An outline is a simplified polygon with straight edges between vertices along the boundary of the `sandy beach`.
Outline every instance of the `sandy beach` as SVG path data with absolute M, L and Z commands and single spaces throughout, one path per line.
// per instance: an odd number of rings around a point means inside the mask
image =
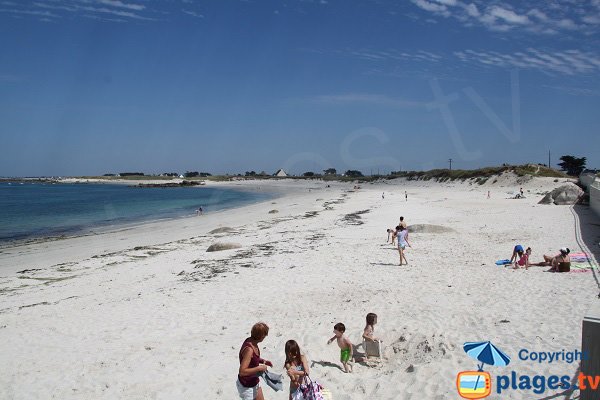
M 520 271 L 494 265 L 495 260 L 509 258 L 515 244 L 533 247 L 532 261 L 541 261 L 543 254 L 555 254 L 563 246 L 597 255 L 600 221 L 590 212 L 567 206 L 537 205 L 544 193 L 564 183 L 551 178 L 520 178 L 508 175 L 482 185 L 467 181 L 452 183 L 397 180 L 370 184 L 336 183 L 316 181 L 254 181 L 208 184 L 217 186 L 276 191 L 280 196 L 267 202 L 196 217 L 139 225 L 98 234 L 0 249 L 0 399 L 235 399 L 239 348 L 255 322 L 265 321 L 271 330 L 261 347 L 262 356 L 274 362 L 273 372 L 283 373 L 284 343 L 293 338 L 311 362 L 312 376 L 330 390 L 336 400 L 365 399 L 456 399 L 456 373 L 478 367 L 461 349 L 465 342 L 490 340 L 513 359 L 508 370 L 531 375 L 575 375 L 578 363 L 540 363 L 518 359 L 519 350 L 557 351 L 581 348 L 581 320 L 600 292 L 595 271 L 550 274 L 542 266 Z M 384 341 L 384 360 L 373 366 L 355 363 L 352 375 L 339 369 L 339 348 L 326 344 L 336 322 L 343 322 L 353 343 L 359 344 L 368 312 L 379 315 L 374 333 Z M 398 251 L 386 241 L 386 229 L 394 227 L 401 215 L 409 225 L 428 224 L 444 227 L 437 232 L 410 232 L 411 247 L 407 252 L 408 266 L 398 266 Z M 207 248 L 218 241 L 240 245 L 237 249 L 206 253 Z M 543 398 L 528 391 L 508 390 L 500 398 Z M 265 399 L 288 399 L 287 390 L 276 393 L 265 387 Z M 526 199 L 510 199 L 521 187 L 525 190 Z M 503 373 L 502 368 L 489 367 L 492 374 Z M 232 228 L 228 232 L 210 233 L 217 228 Z

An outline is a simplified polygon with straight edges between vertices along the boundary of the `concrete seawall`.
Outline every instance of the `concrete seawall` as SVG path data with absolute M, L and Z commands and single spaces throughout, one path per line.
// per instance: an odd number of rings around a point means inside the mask
M 585 172 L 580 175 L 579 178 L 580 183 L 585 187 L 586 191 L 588 190 L 590 186 L 596 179 L 596 175 L 593 173 L 589 172 Z
M 589 187 L 590 202 L 590 206 L 599 217 L 600 215 L 600 181 L 597 177 L 596 179 Z

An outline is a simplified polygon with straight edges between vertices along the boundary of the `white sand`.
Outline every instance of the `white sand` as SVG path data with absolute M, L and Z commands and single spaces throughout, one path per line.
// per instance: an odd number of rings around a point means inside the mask
M 363 185 L 355 192 L 350 184 L 311 182 L 243 182 L 223 185 L 288 192 L 284 197 L 231 211 L 128 228 L 116 232 L 2 249 L 0 255 L 0 399 L 192 399 L 234 399 L 239 347 L 254 322 L 265 321 L 272 328 L 262 347 L 262 356 L 275 362 L 275 371 L 282 372 L 284 342 L 295 338 L 313 363 L 311 375 L 332 391 L 335 399 L 458 399 L 454 382 L 458 371 L 475 369 L 477 364 L 462 351 L 463 342 L 490 340 L 513 358 L 510 367 L 488 367 L 493 374 L 514 370 L 520 374 L 575 375 L 577 363 L 538 364 L 519 360 L 516 353 L 523 348 L 541 351 L 579 350 L 582 318 L 599 291 L 593 272 L 553 274 L 542 268 L 515 271 L 492 264 L 497 258 L 509 258 L 515 243 L 533 247 L 535 261 L 565 245 L 579 252 L 574 215 L 569 207 L 536 205 L 541 193 L 561 184 L 549 179 L 521 180 L 507 176 L 492 185 L 446 184 L 402 181 Z M 378 368 L 355 363 L 353 375 L 338 370 L 339 348 L 325 345 L 335 322 L 345 322 L 350 339 L 358 344 L 367 312 L 376 312 L 380 318 L 374 332 L 385 341 L 385 360 Z M 407 253 L 410 266 L 398 267 L 398 253 L 386 241 L 385 229 L 396 224 L 402 214 L 410 225 L 421 223 L 444 225 L 457 233 L 409 235 L 413 246 Z M 208 245 L 220 241 L 242 244 L 241 249 L 207 253 Z M 530 392 L 506 391 L 501 398 L 540 398 Z M 358 225 L 349 224 L 344 215 L 363 210 Z M 521 186 L 526 190 L 527 200 L 506 199 Z M 277 393 L 265 388 L 266 399 L 287 399 L 287 391 Z M 208 234 L 217 227 L 236 227 L 235 234 Z M 40 270 L 17 274 L 26 268 Z

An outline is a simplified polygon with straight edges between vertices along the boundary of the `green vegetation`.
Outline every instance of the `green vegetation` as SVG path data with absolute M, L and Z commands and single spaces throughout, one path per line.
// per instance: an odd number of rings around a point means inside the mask
M 511 172 L 520 177 L 525 176 L 565 178 L 570 178 L 567 174 L 558 170 L 552 169 L 540 164 L 508 165 L 497 167 L 489 167 L 472 170 L 460 170 L 436 169 L 425 171 L 402 171 L 392 172 L 388 175 L 361 176 L 360 171 L 354 170 L 348 170 L 344 176 L 332 173 L 334 169 L 325 170 L 323 175 L 310 172 L 305 173 L 301 176 L 278 177 L 269 175 L 263 172 L 259 173 L 252 171 L 236 175 L 221 175 L 195 176 L 185 179 L 191 181 L 227 181 L 237 179 L 293 179 L 306 180 L 317 179 L 325 181 L 358 182 L 372 182 L 380 180 L 399 178 L 405 178 L 409 180 L 422 180 L 426 181 L 433 180 L 440 182 L 474 179 L 474 183 L 482 185 L 492 179 L 495 184 L 499 175 L 506 172 Z M 114 176 L 98 176 L 82 177 L 78 179 L 100 179 L 108 181 L 117 180 L 129 180 L 133 181 L 146 180 L 153 180 L 168 181 L 175 178 L 168 176 L 137 175 L 124 177 Z M 208 175 L 208 173 L 202 173 L 201 175 Z
M 586 157 L 579 158 L 569 155 L 564 156 L 560 157 L 561 162 L 557 164 L 561 167 L 561 169 L 571 176 L 579 176 L 585 168 L 586 162 Z
M 561 178 L 567 178 L 568 176 L 561 172 L 542 165 L 526 164 L 527 165 L 513 166 L 489 167 L 472 170 L 459 170 L 437 169 L 426 171 L 412 171 L 392 172 L 392 177 L 403 177 L 412 180 L 429 180 L 433 179 L 441 182 L 459 180 L 474 179 L 477 184 L 483 184 L 490 178 L 506 172 L 512 172 L 518 176 L 554 177 Z

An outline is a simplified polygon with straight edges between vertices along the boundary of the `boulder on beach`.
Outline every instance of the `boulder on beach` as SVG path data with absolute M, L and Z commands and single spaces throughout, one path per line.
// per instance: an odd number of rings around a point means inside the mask
M 237 249 L 242 247 L 240 244 L 236 243 L 227 243 L 217 242 L 208 247 L 207 252 L 212 252 L 228 250 L 233 249 Z
M 236 231 L 232 228 L 228 227 L 220 227 L 222 228 L 217 228 L 210 231 L 209 233 L 212 234 L 226 233 L 230 233 Z
M 440 225 L 428 224 L 415 224 L 407 226 L 408 231 L 412 233 L 428 233 L 435 234 L 456 232 L 451 228 Z
M 547 194 L 540 200 L 538 204 L 572 205 L 576 204 L 581 197 L 582 197 L 584 193 L 582 189 L 578 186 L 572 183 L 568 183 L 557 188 L 553 190 Z

